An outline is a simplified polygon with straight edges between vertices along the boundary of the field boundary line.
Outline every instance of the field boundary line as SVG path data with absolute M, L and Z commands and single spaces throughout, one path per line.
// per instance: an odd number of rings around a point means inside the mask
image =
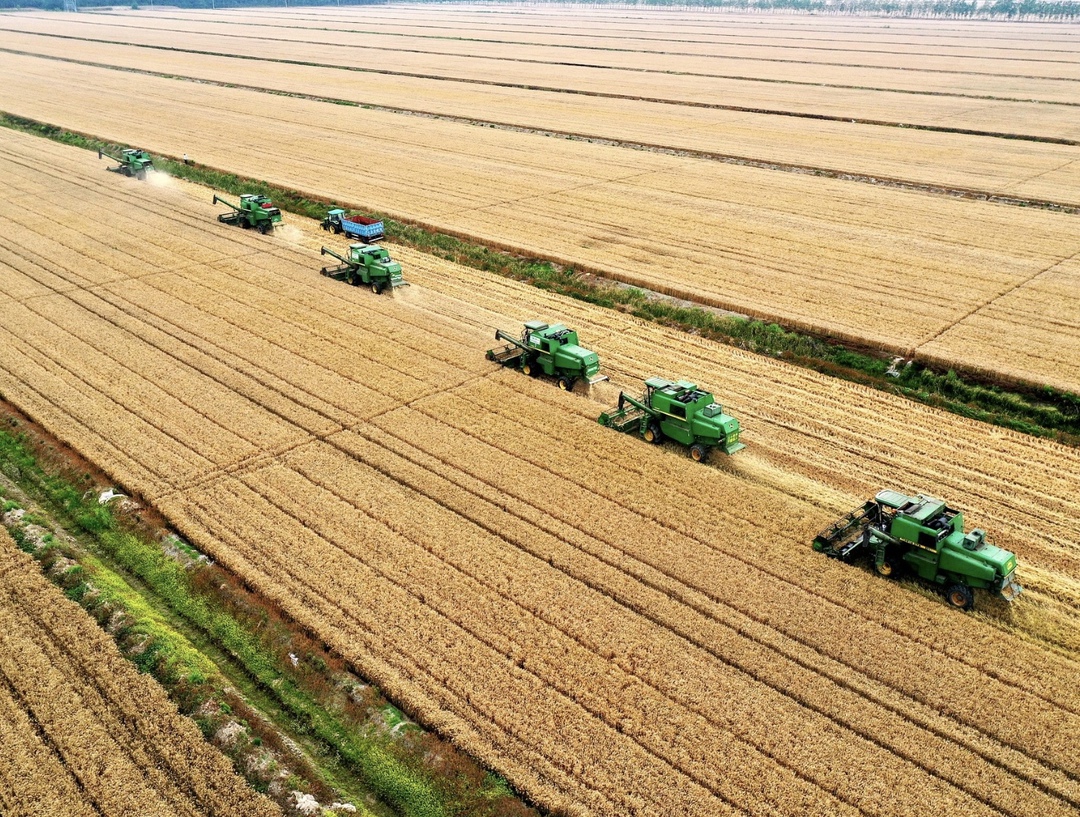
M 805 164 L 762 159 L 743 155 L 676 147 L 663 144 L 622 139 L 576 131 L 556 130 L 499 121 L 301 93 L 245 84 L 205 79 L 197 77 L 33 53 L 0 47 L 1 52 L 198 84 L 237 89 L 329 104 L 349 106 L 528 134 L 567 139 L 684 158 L 698 159 L 765 170 L 814 176 L 934 195 L 1080 215 L 1080 204 L 1020 196 L 980 189 L 936 184 L 889 176 Z M 1055 137 L 1031 137 L 985 132 L 970 132 L 942 127 L 910 125 L 833 117 L 838 121 L 856 124 L 979 136 L 1080 146 L 1080 140 L 1066 140 Z M 723 106 L 686 103 L 702 107 L 768 114 L 768 111 L 752 111 Z M 830 117 L 806 114 L 804 118 L 825 119 Z
M 983 310 L 992 306 L 998 301 L 1029 285 L 1037 279 L 1053 271 L 1063 264 L 1080 257 L 1080 248 L 1070 255 L 1056 261 L 1043 269 L 1039 270 L 1029 277 L 1014 284 L 1002 292 L 970 310 L 951 324 L 942 328 L 913 348 L 914 354 L 918 354 L 924 347 L 951 331 L 970 318 Z
M 609 99 L 645 102 L 681 107 L 711 109 L 753 114 L 906 129 L 1071 146 L 1080 145 L 1080 140 L 1043 136 L 873 119 L 848 116 L 681 100 L 522 83 L 448 76 L 281 58 L 275 58 L 118 41 L 114 41 L 68 35 L 49 35 L 36 32 L 11 30 L 19 33 L 107 45 L 115 45 L 213 57 L 371 74 L 554 93 Z M 16 49 L 0 48 L 0 50 L 21 55 L 128 71 L 175 79 L 184 78 L 174 74 L 81 61 L 71 58 L 39 54 Z M 1032 100 L 974 96 L 970 98 L 1012 102 L 1028 102 Z M 1040 100 L 1039 104 L 1077 107 L 1080 103 Z M 237 87 L 246 86 L 195 79 L 200 82 Z
M 716 55 L 697 53 L 568 44 L 550 44 L 525 41 L 377 31 L 357 29 L 339 29 L 264 23 L 246 23 L 244 25 L 294 30 L 404 37 L 462 42 L 473 42 L 546 48 L 559 48 L 637 54 L 710 58 Z M 737 60 L 880 69 L 885 70 L 916 71 L 926 73 L 954 73 L 979 76 L 1003 76 L 1036 79 L 1054 79 L 1035 75 L 996 74 L 983 72 L 917 68 L 913 69 L 864 64 L 830 63 L 808 60 L 774 59 L 765 57 L 721 55 L 721 58 Z M 920 56 L 941 56 L 940 52 L 903 52 L 812 47 L 801 50 L 843 51 L 861 53 Z M 647 43 L 691 43 L 705 45 L 722 45 L 726 44 L 710 40 L 638 38 Z M 541 32 L 546 36 L 584 37 L 625 41 L 627 37 L 617 37 L 592 33 L 563 33 Z M 958 59 L 974 59 L 1034 62 L 1023 58 L 967 55 L 951 55 Z M 211 23 L 219 25 L 236 25 L 231 21 L 196 21 L 189 18 L 163 15 L 154 19 L 176 20 L 189 23 Z M 309 42 L 284 38 L 253 37 L 249 39 L 289 42 Z M 1074 60 L 1036 60 L 1044 63 L 1078 65 Z M 94 16 L 111 16 L 131 20 L 130 15 L 103 12 Z M 146 26 L 110 23 L 118 27 L 146 30 Z M 208 36 L 239 37 L 244 35 L 217 34 L 205 31 Z M 762 46 L 757 44 L 736 43 L 731 45 L 753 48 Z M 451 28 L 447 26 L 424 25 L 417 28 Z M 439 55 L 439 52 L 416 50 L 415 53 Z M 1064 49 L 1053 49 L 1054 53 L 1075 53 Z M 378 46 L 349 46 L 345 47 L 382 48 Z M 380 50 L 411 51 L 413 50 L 384 48 Z M 454 56 L 468 57 L 473 55 L 447 54 Z M 1007 50 L 1038 50 L 1017 48 Z M 749 36 L 745 33 L 731 36 Z M 549 62 L 545 64 L 568 64 Z M 203 32 L 181 32 L 186 34 Z

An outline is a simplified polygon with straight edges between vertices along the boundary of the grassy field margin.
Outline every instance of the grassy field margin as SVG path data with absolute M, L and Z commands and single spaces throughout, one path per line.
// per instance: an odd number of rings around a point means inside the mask
M 1080 395 L 1052 388 L 996 381 L 980 373 L 938 369 L 912 361 L 895 361 L 891 355 L 788 329 L 778 325 L 692 305 L 634 287 L 625 286 L 541 259 L 516 255 L 484 244 L 399 221 L 370 209 L 366 213 L 384 219 L 387 239 L 459 264 L 528 283 L 539 288 L 626 313 L 645 320 L 747 350 L 779 358 L 799 366 L 892 393 L 966 417 L 1074 446 L 1080 445 Z M 159 156 L 154 165 L 170 175 L 234 194 L 256 192 L 270 196 L 281 210 L 321 221 L 329 205 L 349 208 L 349 204 L 305 197 L 290 189 L 195 164 Z M 92 151 L 119 147 L 93 137 L 0 111 L 0 125 Z
M 504 781 L 410 721 L 374 688 L 343 669 L 343 663 L 302 632 L 297 632 L 277 609 L 263 603 L 237 580 L 173 534 L 158 538 L 147 533 L 158 525 L 155 513 L 127 497 L 101 504 L 102 480 L 70 466 L 80 460 L 10 406 L 0 406 L 0 517 L 18 545 L 38 561 L 45 574 L 111 634 L 124 656 L 160 682 L 183 713 L 193 718 L 206 736 L 227 754 L 253 787 L 271 795 L 287 810 L 296 803 L 295 791 L 313 796 L 325 807 L 341 798 L 357 809 L 318 813 L 416 817 L 535 817 L 537 813 L 518 800 Z M 289 743 L 304 749 L 303 757 Z

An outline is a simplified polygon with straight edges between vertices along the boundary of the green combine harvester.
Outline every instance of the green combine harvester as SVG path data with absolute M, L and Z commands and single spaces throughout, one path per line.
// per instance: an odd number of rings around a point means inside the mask
M 701 390 L 694 384 L 686 381 L 673 382 L 655 376 L 645 381 L 646 391 L 639 400 L 621 391 L 617 406 L 597 418 L 600 424 L 624 433 L 637 432 L 645 441 L 656 444 L 668 438 L 688 446 L 691 458 L 699 462 L 706 460 L 711 450 L 716 448 L 730 455 L 746 447 L 739 440 L 741 429 L 738 419 L 724 413 L 721 405 L 716 403 L 712 394 Z
M 403 280 L 400 264 L 392 260 L 387 250 L 376 244 L 366 245 L 362 243 L 355 243 L 350 246 L 347 258 L 325 247 L 321 248 L 320 255 L 330 255 L 343 263 L 335 268 L 322 268 L 321 274 L 357 286 L 361 284 L 368 285 L 375 294 L 380 294 L 387 288 L 394 289 L 409 284 Z
M 127 148 L 120 151 L 119 155 L 108 151 L 99 149 L 98 153 L 99 159 L 107 157 L 120 163 L 117 167 L 106 168 L 112 172 L 116 172 L 129 177 L 134 177 L 140 180 L 146 180 L 146 170 L 155 170 L 152 159 L 145 150 Z
M 944 590 L 946 599 L 955 607 L 968 611 L 974 606 L 974 589 L 986 589 L 1011 603 L 1023 590 L 1015 581 L 1016 555 L 987 543 L 983 529 L 963 533 L 963 515 L 940 500 L 924 496 L 909 497 L 894 490 L 882 490 L 876 496 L 820 533 L 813 541 L 813 548 L 833 558 L 849 561 L 858 553 L 868 554 L 880 576 L 895 577 L 907 571 Z
M 598 374 L 600 366 L 598 355 L 578 345 L 578 333 L 560 324 L 548 324 L 539 320 L 525 322 L 523 332 L 520 338 L 501 330 L 496 330 L 495 339 L 507 341 L 507 345 L 500 349 L 489 349 L 486 354 L 487 359 L 505 366 L 517 368 L 529 377 L 544 374 L 556 378 L 560 389 L 571 391 L 578 379 L 584 379 L 591 385 L 609 378 Z
M 233 212 L 218 215 L 219 222 L 227 224 L 235 224 L 244 228 L 251 228 L 258 229 L 261 234 L 268 234 L 273 228 L 274 224 L 281 222 L 282 218 L 280 210 L 273 205 L 269 197 L 256 194 L 242 194 L 239 200 L 239 207 L 219 196 L 214 195 L 213 204 L 221 203 L 231 207 Z

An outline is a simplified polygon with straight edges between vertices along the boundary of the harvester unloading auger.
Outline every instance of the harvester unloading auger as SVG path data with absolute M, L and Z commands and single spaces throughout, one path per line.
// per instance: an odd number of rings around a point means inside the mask
M 491 349 L 486 352 L 487 359 L 509 367 L 517 368 L 528 376 L 536 376 L 542 373 L 556 378 L 560 389 L 572 390 L 577 380 L 583 378 L 591 385 L 608 379 L 607 375 L 599 375 L 600 364 L 598 355 L 578 345 L 578 333 L 560 324 L 549 324 L 535 319 L 525 323 L 523 332 L 520 338 L 501 330 L 496 330 L 495 339 L 507 341 L 507 345 L 500 349 Z
M 910 497 L 893 490 L 882 490 L 876 496 L 820 532 L 813 542 L 813 549 L 835 558 L 849 562 L 857 553 L 866 553 L 872 560 L 876 571 L 882 576 L 895 577 L 906 571 L 944 590 L 947 601 L 959 609 L 970 610 L 974 603 L 974 588 L 987 589 L 1011 603 L 1023 590 L 1015 580 L 1016 554 L 987 543 L 984 530 L 976 529 L 964 534 L 962 514 L 942 501 L 924 496 Z
M 281 222 L 282 218 L 280 209 L 274 206 L 268 196 L 254 194 L 242 194 L 238 206 L 217 195 L 213 196 L 213 204 L 222 203 L 230 207 L 234 211 L 218 215 L 219 222 L 229 224 L 235 224 L 244 228 L 253 228 L 258 229 L 260 233 L 267 234 L 272 230 L 275 223 Z
M 703 462 L 714 447 L 728 454 L 733 454 L 746 447 L 739 440 L 741 429 L 738 419 L 724 413 L 721 405 L 716 402 L 713 395 L 686 381 L 672 382 L 656 376 L 645 381 L 646 390 L 640 400 L 622 391 L 616 407 L 600 415 L 598 423 L 624 433 L 636 432 L 647 442 L 655 444 L 669 438 L 689 447 L 689 454 L 694 461 Z
M 152 159 L 148 153 L 144 150 L 128 148 L 120 151 L 119 155 L 109 151 L 98 149 L 99 159 L 107 157 L 120 163 L 117 167 L 110 167 L 106 169 L 112 172 L 116 172 L 129 177 L 134 177 L 140 180 L 145 180 L 147 170 L 155 170 Z

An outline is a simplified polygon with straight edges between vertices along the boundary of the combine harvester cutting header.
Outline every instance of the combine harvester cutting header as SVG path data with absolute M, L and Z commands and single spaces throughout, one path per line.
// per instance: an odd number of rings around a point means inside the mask
M 280 210 L 274 206 L 269 197 L 256 194 L 244 194 L 240 196 L 239 207 L 219 196 L 214 195 L 212 203 L 216 204 L 220 202 L 230 207 L 234 212 L 225 213 L 218 216 L 219 222 L 227 224 L 235 224 L 244 228 L 257 228 L 261 234 L 267 234 L 272 230 L 275 223 L 280 223 L 282 219 Z
M 578 345 L 578 333 L 560 324 L 548 324 L 539 320 L 526 322 L 520 339 L 502 330 L 496 330 L 495 339 L 507 341 L 507 345 L 500 349 L 489 349 L 486 354 L 487 359 L 509 367 L 517 368 L 528 376 L 536 376 L 542 373 L 556 378 L 560 388 L 567 391 L 572 390 L 577 380 L 584 378 L 591 385 L 608 379 L 607 375 L 599 375 L 599 355 Z
M 156 170 L 149 154 L 144 150 L 128 148 L 120 151 L 119 155 L 108 151 L 99 149 L 98 153 L 99 159 L 107 157 L 121 163 L 116 167 L 106 168 L 112 172 L 116 172 L 129 177 L 134 177 L 140 180 L 146 180 L 146 170 Z
M 860 551 L 872 557 L 876 571 L 882 576 L 893 577 L 908 569 L 922 579 L 944 589 L 946 598 L 951 605 L 964 610 L 973 609 L 975 588 L 990 590 L 1011 603 L 1023 590 L 1015 581 L 1016 559 L 1015 554 L 986 543 L 984 530 L 975 529 L 964 535 L 962 513 L 946 506 L 944 501 L 924 496 L 909 497 L 894 490 L 882 490 L 876 496 L 820 533 L 813 541 L 813 548 L 831 557 L 847 561 Z
M 746 447 L 739 440 L 741 429 L 738 419 L 724 413 L 721 405 L 716 403 L 712 394 L 701 390 L 694 384 L 684 381 L 673 382 L 655 376 L 645 381 L 646 391 L 639 400 L 621 391 L 617 406 L 597 418 L 600 424 L 625 433 L 635 431 L 649 443 L 659 443 L 666 437 L 688 446 L 691 458 L 699 462 L 706 460 L 710 451 L 717 448 L 730 455 Z

